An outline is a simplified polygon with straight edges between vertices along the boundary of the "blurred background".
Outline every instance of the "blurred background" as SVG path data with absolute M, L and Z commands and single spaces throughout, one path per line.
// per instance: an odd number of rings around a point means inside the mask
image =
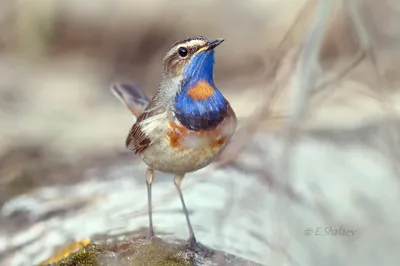
M 0 21 L 1 25 L 0 118 L 1 123 L 0 146 L 2 184 L 16 183 L 15 193 L 19 193 L 21 189 L 52 181 L 60 172 L 78 170 L 82 164 L 119 159 L 120 155 L 125 154 L 124 141 L 132 122 L 129 111 L 109 92 L 109 85 L 116 81 L 136 81 L 151 95 L 158 89 L 162 68 L 162 57 L 175 41 L 194 35 L 203 35 L 210 38 L 224 37 L 226 41 L 223 48 L 217 52 L 215 77 L 220 87 L 232 101 L 241 98 L 243 93 L 257 86 L 265 63 L 262 55 L 277 43 L 284 33 L 281 29 L 287 27 L 302 2 L 282 6 L 273 1 L 251 1 L 247 2 L 205 1 L 196 4 L 182 1 L 149 1 L 144 4 L 137 1 L 115 1 L 101 0 L 93 2 L 41 0 L 37 1 L 3 1 L 1 5 Z M 15 190 L 5 189 L 3 185 L 1 196 L 6 198 Z M 246 115 L 253 110 L 238 110 L 239 114 Z M 64 174 L 58 181 L 67 181 Z M 41 175 L 40 181 L 35 179 L 37 173 Z
M 49 232 L 49 218 L 53 227 L 62 224 L 71 209 L 70 222 L 76 221 L 76 208 L 88 205 L 96 195 L 96 185 L 109 184 L 97 189 L 105 197 L 124 189 L 117 200 L 122 212 L 142 210 L 143 226 L 146 226 L 144 168 L 139 159 L 125 150 L 125 138 L 133 122 L 130 112 L 108 91 L 110 84 L 117 81 L 133 81 L 139 83 L 150 96 L 157 90 L 163 65 L 162 57 L 174 42 L 194 35 L 226 39 L 216 51 L 215 82 L 231 103 L 239 118 L 238 134 L 225 158 L 230 158 L 228 168 L 204 170 L 202 174 L 219 176 L 220 191 L 216 190 L 214 199 L 205 208 L 222 204 L 212 217 L 217 215 L 227 218 L 204 227 L 211 240 L 207 244 L 265 264 L 298 265 L 351 265 L 355 263 L 375 265 L 385 258 L 385 266 L 398 261 L 395 254 L 387 257 L 385 252 L 399 242 L 399 230 L 383 224 L 397 222 L 398 178 L 391 174 L 397 170 L 398 121 L 400 38 L 400 5 L 397 0 L 374 1 L 348 1 L 359 4 L 353 10 L 338 0 L 333 2 L 319 55 L 318 80 L 323 81 L 336 74 L 337 78 L 307 100 L 308 113 L 302 124 L 306 139 L 295 165 L 295 181 L 284 187 L 290 195 L 285 200 L 293 200 L 299 205 L 307 203 L 306 209 L 286 210 L 292 217 L 270 223 L 275 211 L 284 207 L 261 205 L 278 199 L 252 198 L 248 195 L 275 194 L 270 185 L 280 179 L 269 175 L 278 163 L 279 131 L 286 120 L 272 121 L 266 117 L 266 107 L 274 79 L 283 72 L 282 81 L 289 81 L 294 74 L 285 70 L 296 65 L 290 53 L 301 47 L 308 28 L 312 25 L 318 1 L 296 0 L 219 0 L 187 1 L 153 0 L 146 1 L 110 0 L 85 1 L 29 0 L 3 0 L 0 4 L 0 208 L 0 262 L 6 265 L 32 265 L 52 254 L 51 250 L 67 242 L 100 234 L 109 229 L 105 221 L 95 233 L 90 230 L 75 234 L 76 228 L 82 228 L 85 214 L 66 238 L 56 233 L 44 239 L 42 232 Z M 356 222 L 367 221 L 386 228 L 386 235 L 373 226 L 376 234 L 363 239 L 364 246 L 353 240 L 345 245 L 340 241 L 335 244 L 315 239 L 304 244 L 304 229 L 332 223 L 350 228 L 371 228 Z M 232 232 L 243 226 L 259 229 L 230 242 L 242 244 L 234 247 L 222 243 L 212 227 L 226 226 L 244 210 L 252 211 L 238 228 L 232 225 Z M 286 114 L 290 90 L 274 102 L 273 112 Z M 300 216 L 304 222 L 285 229 L 273 241 L 269 237 L 287 220 L 295 220 Z M 227 209 L 226 203 L 239 195 L 243 196 L 230 215 L 221 211 Z M 204 200 L 201 189 L 193 188 L 192 207 Z M 355 17 L 362 18 L 363 34 L 355 27 Z M 332 222 L 322 222 L 311 217 L 324 217 L 329 213 Z M 43 254 L 34 248 L 38 242 L 48 248 Z M 337 74 L 357 60 L 353 67 L 343 75 Z M 387 121 L 393 122 L 392 130 L 383 132 Z M 378 252 L 373 245 L 388 240 Z M 117 207 L 111 205 L 104 213 L 117 212 Z M 164 181 L 172 189 L 172 180 L 167 176 Z M 174 199 L 173 208 L 180 206 L 175 195 Z M 263 183 L 256 194 L 251 189 Z M 377 60 L 379 76 L 372 63 Z M 141 201 L 136 210 L 132 201 Z M 356 249 L 359 256 L 349 257 Z M 176 224 L 172 218 L 164 224 Z M 357 61 L 360 50 L 364 56 Z M 228 176 L 237 176 L 236 180 L 230 180 Z M 211 185 L 206 181 L 204 191 Z M 185 230 L 179 237 L 187 237 Z M 287 244 L 292 239 L 298 244 Z M 367 257 L 363 250 L 370 250 Z M 179 221 L 184 222 L 179 212 Z

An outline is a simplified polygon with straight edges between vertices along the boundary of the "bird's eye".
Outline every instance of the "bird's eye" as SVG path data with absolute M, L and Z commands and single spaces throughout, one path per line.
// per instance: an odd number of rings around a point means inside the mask
M 188 54 L 188 50 L 185 48 L 184 47 L 180 47 L 178 50 L 178 53 L 180 57 L 185 58 Z

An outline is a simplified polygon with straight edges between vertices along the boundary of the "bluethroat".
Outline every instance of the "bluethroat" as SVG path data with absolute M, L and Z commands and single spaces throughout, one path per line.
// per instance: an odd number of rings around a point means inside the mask
M 224 149 L 233 135 L 236 128 L 236 116 L 229 103 L 215 85 L 213 79 L 214 49 L 224 41 L 224 39 L 209 40 L 205 37 L 195 36 L 175 43 L 164 57 L 164 68 L 159 89 L 150 101 L 137 85 L 120 83 L 111 86 L 111 90 L 116 97 L 126 105 L 137 119 L 129 132 L 126 141 L 126 148 L 140 155 L 142 159 L 148 166 L 146 177 L 148 200 L 149 230 L 149 238 L 154 236 L 152 216 L 152 199 L 151 188 L 155 171 L 175 174 L 174 181 L 182 205 L 190 235 L 188 243 L 191 248 L 197 244 L 181 189 L 181 182 L 186 174 L 200 169 L 210 164 Z

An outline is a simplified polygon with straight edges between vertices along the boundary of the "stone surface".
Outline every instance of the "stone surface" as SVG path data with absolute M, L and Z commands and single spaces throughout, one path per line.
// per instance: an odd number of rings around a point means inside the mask
M 271 87 L 264 75 L 277 44 L 286 33 L 303 1 L 238 1 L 228 7 L 223 1 L 177 2 L 171 5 L 168 1 L 136 2 L 128 0 L 115 2 L 103 0 L 94 4 L 75 0 L 66 2 L 46 0 L 35 2 L 23 0 L 16 5 L 11 1 L 3 1 L 0 10 L 0 26 L 2 30 L 0 62 L 0 202 L 0 266 L 33 266 L 49 257 L 66 244 L 89 238 L 95 242 L 116 237 L 120 240 L 138 232 L 145 232 L 147 225 L 147 206 L 143 164 L 129 158 L 129 163 L 119 159 L 132 119 L 129 113 L 109 92 L 108 85 L 115 80 L 132 80 L 144 85 L 151 96 L 157 88 L 162 68 L 160 60 L 172 41 L 195 34 L 226 38 L 226 46 L 217 52 L 216 82 L 232 104 L 241 122 L 266 101 L 264 95 Z M 246 148 L 234 164 L 224 169 L 212 165 L 184 179 L 183 189 L 198 241 L 208 247 L 265 265 L 309 266 L 332 265 L 398 265 L 399 257 L 399 178 L 391 173 L 393 166 L 398 167 L 398 153 L 390 151 L 399 147 L 398 128 L 392 133 L 396 140 L 387 146 L 384 139 L 384 124 L 375 122 L 386 115 L 380 102 L 384 86 L 378 82 L 370 63 L 365 62 L 319 98 L 310 110 L 306 126 L 309 130 L 291 150 L 291 176 L 280 176 L 278 169 L 283 140 L 279 134 L 259 134 L 253 139 L 245 135 Z M 384 2 L 365 0 L 374 15 L 367 21 L 378 25 L 380 50 L 379 62 L 389 80 L 388 98 L 392 101 L 393 114 L 399 114 L 399 57 L 397 32 L 398 8 L 393 0 Z M 171 176 L 157 173 L 154 186 L 154 219 L 157 235 L 165 239 L 187 239 L 188 232 Z M 332 26 L 332 43 L 327 52 L 332 57 L 340 57 L 349 35 L 338 27 Z M 82 176 L 78 164 L 89 158 L 98 162 Z M 109 250 L 101 256 L 104 261 L 114 261 L 115 253 Z M 40 156 L 28 152 L 27 147 L 37 147 Z M 279 109 L 285 107 L 286 97 L 282 98 Z M 209 20 L 213 15 L 219 20 Z
M 241 259 L 223 252 L 212 250 L 200 245 L 193 250 L 188 248 L 185 241 L 167 241 L 156 238 L 149 240 L 145 238 L 134 238 L 136 239 L 105 241 L 90 244 L 73 253 L 66 258 L 49 263 L 44 261 L 41 266 L 47 265 L 62 266 L 74 266 L 78 265 L 85 266 L 98 266 L 102 265 L 106 266 L 162 266 L 166 265 L 175 266 L 202 266 L 221 265 L 244 266 L 257 266 L 258 264 Z
M 381 136 L 383 124 L 372 124 L 341 131 L 317 130 L 303 135 L 291 152 L 292 166 L 291 176 L 288 180 L 275 178 L 276 169 L 283 142 L 279 135 L 257 135 L 240 156 L 236 164 L 224 169 L 218 169 L 215 164 L 188 176 L 183 183 L 183 190 L 197 238 L 203 245 L 264 265 L 321 265 L 397 265 L 399 255 L 395 248 L 400 245 L 399 214 L 396 210 L 399 201 L 398 180 L 391 172 L 391 161 Z M 103 179 L 94 169 L 88 172 L 86 178 L 75 185 L 41 188 L 29 194 L 12 198 L 1 209 L 1 217 L 10 223 L 19 222 L 18 226 L 0 232 L 0 252 L 4 254 L 2 258 L 2 265 L 12 266 L 29 265 L 40 262 L 52 255 L 57 248 L 71 241 L 88 238 L 95 240 L 120 236 L 126 237 L 147 227 L 147 206 L 143 164 L 138 162 L 124 165 L 116 165 L 103 172 Z M 156 234 L 163 239 L 186 239 L 188 235 L 186 224 L 171 176 L 157 173 L 153 187 L 154 205 L 154 219 Z

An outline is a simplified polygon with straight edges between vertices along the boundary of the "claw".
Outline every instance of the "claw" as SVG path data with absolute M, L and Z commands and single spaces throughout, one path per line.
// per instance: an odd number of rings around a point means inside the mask
M 187 244 L 189 249 L 194 251 L 198 246 L 196 238 L 193 236 L 191 236 L 188 240 L 188 244 Z
M 148 238 L 149 240 L 153 238 L 155 235 L 153 230 L 151 229 L 150 228 L 147 236 L 147 240 Z

